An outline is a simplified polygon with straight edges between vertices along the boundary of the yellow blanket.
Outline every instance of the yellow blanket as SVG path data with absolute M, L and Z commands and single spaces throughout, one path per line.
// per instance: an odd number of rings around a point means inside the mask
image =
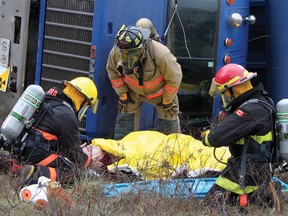
M 119 141 L 108 139 L 96 138 L 92 140 L 92 146 L 99 146 L 102 150 L 120 158 L 122 158 L 108 168 L 111 169 L 116 166 L 123 165 L 127 165 L 135 169 L 141 173 L 145 179 L 162 179 L 169 178 L 178 171 L 180 167 L 186 167 L 189 172 L 191 173 L 203 170 L 210 170 L 221 171 L 225 166 L 224 164 L 220 163 L 214 158 L 213 153 L 214 148 L 206 147 L 199 141 L 188 135 L 180 134 L 175 134 L 165 135 L 159 132 L 153 131 L 140 131 L 136 132 L 132 132 Z M 216 157 L 225 163 L 230 156 L 229 150 L 226 147 L 216 148 Z

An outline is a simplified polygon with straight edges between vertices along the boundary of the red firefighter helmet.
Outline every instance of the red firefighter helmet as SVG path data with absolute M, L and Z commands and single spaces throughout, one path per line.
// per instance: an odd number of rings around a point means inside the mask
M 232 63 L 224 66 L 218 71 L 215 77 L 212 81 L 210 88 L 209 93 L 212 97 L 216 96 L 221 93 L 232 87 L 243 83 L 246 82 L 251 79 L 257 75 L 257 73 L 252 72 L 248 72 L 244 67 L 238 64 L 234 64 Z

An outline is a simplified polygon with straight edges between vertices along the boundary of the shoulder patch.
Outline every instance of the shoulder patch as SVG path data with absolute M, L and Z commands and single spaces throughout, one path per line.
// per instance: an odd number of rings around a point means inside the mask
M 47 93 L 48 94 L 54 97 L 57 97 L 55 96 L 59 93 L 58 92 L 56 89 L 52 88 L 48 90 Z
M 242 111 L 243 110 L 237 109 L 234 113 L 241 117 L 246 113 Z

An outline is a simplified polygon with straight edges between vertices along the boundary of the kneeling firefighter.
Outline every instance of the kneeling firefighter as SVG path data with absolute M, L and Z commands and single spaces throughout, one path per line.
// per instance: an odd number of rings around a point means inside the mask
M 63 91 L 55 87 L 50 89 L 45 95 L 41 105 L 36 111 L 34 115 L 34 121 L 31 127 L 25 127 L 17 139 L 11 140 L 7 140 L 4 144 L 4 149 L 10 151 L 13 158 L 17 160 L 18 164 L 22 164 L 20 171 L 21 176 L 19 184 L 24 185 L 37 183 L 38 177 L 43 176 L 50 178 L 52 180 L 56 180 L 65 185 L 73 182 L 74 178 L 78 176 L 80 170 L 88 168 L 92 164 L 91 157 L 83 152 L 81 146 L 81 142 L 79 128 L 79 123 L 89 107 L 96 113 L 98 103 L 97 96 L 98 92 L 94 83 L 90 78 L 84 77 L 79 77 L 69 81 L 62 81 L 65 87 Z M 2 132 L 5 139 L 5 126 L 2 125 Z
M 273 101 L 269 98 L 267 93 L 263 88 L 262 84 L 253 87 L 250 80 L 258 74 L 249 72 L 243 67 L 237 64 L 227 64 L 220 69 L 212 81 L 209 92 L 211 96 L 221 95 L 223 104 L 229 115 L 214 127 L 209 130 L 203 132 L 201 136 L 204 145 L 212 147 L 228 146 L 232 156 L 228 161 L 227 167 L 223 171 L 205 198 L 205 202 L 208 206 L 216 203 L 215 200 L 220 193 L 224 200 L 229 193 L 230 201 L 234 198 L 234 201 L 240 199 L 240 206 L 247 206 L 247 196 L 251 201 L 254 199 L 265 205 L 270 202 L 273 197 L 274 186 L 272 183 L 273 172 L 271 168 L 271 163 L 273 163 L 273 156 L 276 149 L 275 142 L 275 110 Z

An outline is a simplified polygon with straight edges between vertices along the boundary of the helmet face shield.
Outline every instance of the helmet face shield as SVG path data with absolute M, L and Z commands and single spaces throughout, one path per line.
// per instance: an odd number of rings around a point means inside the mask
M 222 88 L 222 90 L 220 85 L 215 82 L 215 78 L 213 78 L 213 79 L 210 86 L 209 93 L 210 96 L 215 97 L 222 93 L 226 90 L 226 88 Z M 220 86 L 220 90 L 219 88 Z
M 78 115 L 77 116 L 79 121 L 81 121 L 86 112 L 89 107 L 89 105 L 85 105 L 78 111 Z
M 90 104 L 83 105 L 79 111 L 78 112 L 78 120 L 81 121 L 83 117 L 86 113 L 88 109 L 88 108 L 92 108 L 91 109 L 94 114 L 96 114 L 98 106 L 98 98 L 94 104 L 93 103 L 92 105 L 90 100 Z
M 230 97 L 225 95 L 224 92 L 229 88 L 223 88 L 222 91 L 219 91 L 219 86 L 214 82 L 212 82 L 210 87 L 209 94 L 210 96 L 215 97 L 219 96 L 219 95 L 221 96 L 222 104 L 222 105 L 224 109 L 227 108 L 227 107 L 230 103 L 231 102 L 234 100 L 234 97 Z
M 140 61 L 142 56 L 144 52 L 144 45 L 149 38 L 151 33 L 152 32 L 148 29 L 141 28 L 133 26 L 128 26 L 126 29 L 123 25 L 115 37 L 114 46 L 115 52 L 118 54 L 121 65 L 125 74 L 133 74 L 136 67 L 139 66 Z
M 94 103 L 90 105 L 90 107 L 93 113 L 96 114 L 98 108 L 99 100 L 97 99 Z
M 214 81 L 214 77 L 211 83 L 209 91 L 209 95 L 213 97 L 217 96 L 219 94 L 216 83 Z
M 220 84 L 215 81 L 215 78 L 213 78 L 209 91 L 210 96 L 214 97 L 224 92 L 228 89 L 236 85 L 238 85 L 242 83 L 238 81 L 242 78 L 238 76 L 237 76 L 233 78 L 227 82 L 223 84 Z

